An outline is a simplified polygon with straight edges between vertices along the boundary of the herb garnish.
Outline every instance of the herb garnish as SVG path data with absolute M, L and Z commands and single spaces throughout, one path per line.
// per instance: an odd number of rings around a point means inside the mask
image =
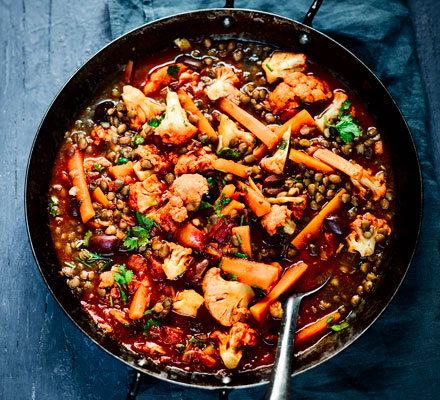
M 125 164 L 129 162 L 129 159 L 125 157 L 120 157 L 116 163 L 116 165 L 118 165 Z
M 159 227 L 153 219 L 144 215 L 138 212 L 136 214 L 136 218 L 138 226 L 132 228 L 127 230 L 127 235 L 123 242 L 123 246 L 129 251 L 132 251 L 139 247 L 145 246 L 150 238 L 150 233 L 153 227 Z
M 76 248 L 83 246 L 87 247 L 89 243 L 89 241 L 92 235 L 92 233 L 91 231 L 87 231 L 82 240 L 78 241 L 76 245 Z
M 279 150 L 283 150 L 287 147 L 288 143 L 288 142 L 284 137 L 279 144 L 278 147 Z
M 132 281 L 133 273 L 133 271 L 129 270 L 127 271 L 124 264 L 118 266 L 118 268 L 119 272 L 115 272 L 114 274 L 114 278 L 115 282 L 119 288 L 122 300 L 125 305 L 127 300 L 125 292 L 122 290 L 122 285 L 129 283 Z
M 239 234 L 238 233 L 237 231 L 235 235 L 239 243 L 239 244 L 243 244 L 243 242 Z
M 234 255 L 234 256 L 238 258 L 247 259 L 249 259 L 248 255 L 245 254 L 240 252 L 236 252 L 232 254 Z
M 147 124 L 153 128 L 157 128 L 160 124 L 164 118 L 165 117 L 165 113 L 161 115 L 161 116 L 153 118 L 148 121 L 147 120 Z
M 236 151 L 229 148 L 223 148 L 223 147 L 216 153 L 219 157 L 227 159 L 236 160 L 240 158 L 240 154 Z
M 334 319 L 333 317 L 329 317 L 327 321 L 327 328 L 332 329 L 332 330 L 337 332 L 342 330 L 348 327 L 350 325 L 346 322 L 344 322 L 341 324 L 330 325 L 331 323 Z
M 106 168 L 102 166 L 98 163 L 94 163 L 96 164 L 93 164 L 94 169 L 98 172 L 101 172 Z
M 207 180 L 208 184 L 210 188 L 215 187 L 213 186 L 217 185 L 217 181 L 215 177 L 208 177 Z
M 271 72 L 273 72 L 273 69 L 268 65 L 270 64 L 266 64 L 267 69 Z
M 145 331 L 149 331 L 153 326 L 158 327 L 162 326 L 161 325 L 160 321 L 156 319 L 149 319 L 144 327 L 144 328 Z
M 137 135 L 135 136 L 133 141 L 135 146 L 138 146 L 144 143 L 145 140 L 143 136 L 141 135 Z
M 56 217 L 58 214 L 58 209 L 59 199 L 55 196 L 51 196 L 51 197 L 48 203 L 48 210 L 50 214 L 52 217 Z
M 346 143 L 353 141 L 354 136 L 358 137 L 362 135 L 362 133 L 357 122 L 350 113 L 344 113 L 350 109 L 351 103 L 348 99 L 342 103 L 342 105 L 338 117 L 338 122 L 334 125 L 328 125 L 336 129 L 338 133 L 342 140 Z
M 177 79 L 177 74 L 179 73 L 180 69 L 180 67 L 179 66 L 174 64 L 174 65 L 169 66 L 167 69 L 167 74 L 175 79 Z
M 89 268 L 94 268 L 93 263 L 100 261 L 108 261 L 106 262 L 112 261 L 112 259 L 95 253 L 93 253 L 88 250 L 85 249 L 80 252 L 85 255 L 85 260 L 82 259 L 75 255 L 75 259 L 85 265 Z
M 225 275 L 226 280 L 231 281 L 237 281 L 237 275 L 234 273 L 229 273 Z

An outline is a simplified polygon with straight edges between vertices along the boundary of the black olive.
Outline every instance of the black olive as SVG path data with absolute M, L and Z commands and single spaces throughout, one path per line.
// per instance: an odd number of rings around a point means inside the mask
M 217 185 L 212 185 L 214 186 L 210 187 L 208 192 L 202 196 L 202 201 L 207 202 L 212 204 L 218 199 L 220 195 L 220 191 Z
M 192 69 L 196 70 L 200 70 L 204 67 L 202 61 L 187 55 L 179 55 L 175 60 L 176 63 L 182 63 Z
M 327 230 L 337 235 L 344 236 L 348 234 L 349 230 L 349 228 L 348 221 L 338 215 L 331 215 L 324 219 L 324 225 Z
M 284 175 L 271 175 L 264 179 L 263 184 L 264 187 L 273 188 L 281 188 L 284 186 L 286 178 Z
M 206 257 L 202 259 L 193 263 L 188 270 L 185 275 L 185 280 L 190 283 L 197 285 L 201 283 L 202 276 L 209 265 L 209 261 Z
M 116 236 L 112 235 L 98 234 L 94 234 L 89 240 L 89 248 L 90 250 L 99 254 L 106 255 L 112 254 L 116 252 L 120 244 L 120 240 Z
M 113 101 L 109 100 L 104 100 L 96 105 L 94 112 L 94 116 L 93 118 L 95 122 L 100 123 L 100 122 L 107 121 L 108 116 L 107 114 L 107 110 L 114 107 L 115 105 Z

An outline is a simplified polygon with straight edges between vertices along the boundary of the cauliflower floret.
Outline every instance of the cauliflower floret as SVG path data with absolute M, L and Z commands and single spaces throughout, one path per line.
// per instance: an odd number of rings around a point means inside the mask
M 223 114 L 221 114 L 220 119 L 220 123 L 218 129 L 219 138 L 217 152 L 224 148 L 228 148 L 231 141 L 235 138 L 242 142 L 245 142 L 248 146 L 253 147 L 254 136 L 250 133 L 245 131 L 240 130 L 235 123 L 230 118 Z
M 135 117 L 131 118 L 131 126 L 136 129 L 141 127 L 145 122 L 160 115 L 165 109 L 164 105 L 156 103 L 149 99 L 138 89 L 134 87 L 126 84 L 123 88 L 123 92 L 122 96 L 123 100 L 128 112 L 132 112 L 136 114 Z
M 166 143 L 177 145 L 185 143 L 193 137 L 197 132 L 197 128 L 188 121 L 187 115 L 180 103 L 177 93 L 168 90 L 167 98 L 166 115 L 164 119 L 156 129 L 156 133 L 159 134 L 165 144 Z
M 193 317 L 197 317 L 197 312 L 200 307 L 204 302 L 204 298 L 194 290 L 190 289 L 191 290 L 184 290 L 180 292 L 176 295 L 175 301 L 173 305 L 173 310 L 180 314 L 187 316 Z
M 149 144 L 143 145 L 138 146 L 134 152 L 137 155 L 141 158 L 149 161 L 153 166 L 155 172 L 160 172 L 169 168 L 171 164 L 170 163 L 165 155 L 161 154 L 159 150 L 156 146 Z
M 315 120 L 316 124 L 320 131 L 324 133 L 326 129 L 328 129 L 327 125 L 332 125 L 337 119 L 342 106 L 343 102 L 347 100 L 348 98 L 346 94 L 340 91 L 334 92 L 334 97 L 332 102 L 328 108 L 324 112 L 320 117 Z
M 284 233 L 289 235 L 293 234 L 296 228 L 296 224 L 290 219 L 292 213 L 287 206 L 283 205 L 281 206 L 276 204 L 271 207 L 271 211 L 267 214 L 261 219 L 261 224 L 271 236 L 272 236 L 278 233 Z
M 219 268 L 211 268 L 205 275 L 202 284 L 206 307 L 212 316 L 220 323 L 225 326 L 230 326 L 239 321 L 245 320 L 249 315 L 248 305 L 254 296 L 254 291 L 248 285 L 235 281 L 227 281 L 221 278 Z
M 168 279 L 172 280 L 182 274 L 187 270 L 193 259 L 192 255 L 192 249 L 184 247 L 174 243 L 168 243 L 170 251 L 169 255 L 165 258 L 162 267 Z
M 306 75 L 300 72 L 294 72 L 289 74 L 284 78 L 284 82 L 280 83 L 268 97 L 269 103 L 272 108 L 274 113 L 287 113 L 299 107 L 299 103 L 312 103 L 329 99 L 332 95 L 326 83 L 314 77 L 315 76 Z
M 166 191 L 166 186 L 158 180 L 157 176 L 154 174 L 143 180 L 145 181 L 133 183 L 130 187 L 128 205 L 133 209 L 141 213 L 145 213 L 149 208 L 161 202 L 161 195 Z
M 187 210 L 184 206 L 182 199 L 174 195 L 170 200 L 163 208 L 156 209 L 148 214 L 163 230 L 168 232 L 172 232 L 176 231 L 177 227 L 176 222 L 183 222 L 187 217 Z
M 285 78 L 289 73 L 296 72 L 303 72 L 306 68 L 305 61 L 306 63 L 306 55 L 299 53 L 279 52 L 275 52 L 273 55 L 265 59 L 262 64 L 262 67 L 266 74 L 266 79 L 268 83 L 272 83 L 279 78 Z
M 180 74 L 188 68 L 183 64 L 179 63 L 165 66 L 158 69 L 151 74 L 149 79 L 146 83 L 143 90 L 145 95 L 155 92 L 167 86 L 172 82 L 180 78 Z
M 273 155 L 264 159 L 260 163 L 261 167 L 270 172 L 274 174 L 282 174 L 284 169 L 288 154 L 290 141 L 291 132 L 291 128 L 289 127 L 283 136 L 279 144 L 277 149 Z
M 376 218 L 372 213 L 367 213 L 363 215 L 358 215 L 354 221 L 350 225 L 352 231 L 346 238 L 348 246 L 349 246 L 348 251 L 352 252 L 357 251 L 362 257 L 366 257 L 372 255 L 375 249 L 376 241 L 378 234 L 385 236 L 390 234 L 391 230 L 386 221 L 382 219 Z
M 177 161 L 174 170 L 175 175 L 186 174 L 193 174 L 198 171 L 202 172 L 214 169 L 213 163 L 217 158 L 216 154 L 209 152 L 202 148 L 195 151 L 189 152 L 180 156 Z
M 282 305 L 280 301 L 276 301 L 270 305 L 269 310 L 270 314 L 273 318 L 280 319 L 282 318 L 283 314 L 283 310 Z
M 183 174 L 174 180 L 174 181 L 170 188 L 169 199 L 176 196 L 181 199 L 185 205 L 192 204 L 194 205 L 194 209 L 197 209 L 199 205 L 203 195 L 209 191 L 209 186 L 206 178 L 199 174 Z
M 220 67 L 215 70 L 216 78 L 212 84 L 205 90 L 207 95 L 210 99 L 214 101 L 225 97 L 233 101 L 237 102 L 242 93 L 234 86 L 239 82 L 239 79 L 235 73 L 230 68 L 224 67 Z
M 257 342 L 257 332 L 247 324 L 239 322 L 236 322 L 230 329 L 227 334 L 216 331 L 212 333 L 211 338 L 218 339 L 220 355 L 226 368 L 233 369 L 237 367 L 243 355 L 243 346 L 255 346 Z

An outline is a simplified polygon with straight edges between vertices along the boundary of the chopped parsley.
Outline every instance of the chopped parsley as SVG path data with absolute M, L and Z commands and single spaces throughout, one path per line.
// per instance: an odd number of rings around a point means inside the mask
M 98 172 L 101 172 L 106 168 L 102 166 L 98 163 L 94 163 L 96 164 L 93 164 L 94 169 Z
M 216 153 L 219 157 L 227 159 L 236 160 L 240 158 L 240 153 L 236 151 L 229 148 L 223 148 L 223 147 Z
M 132 251 L 147 244 L 150 238 L 150 233 L 153 227 L 159 227 L 154 220 L 150 217 L 145 216 L 141 213 L 137 212 L 136 214 L 136 218 L 138 226 L 132 228 L 127 230 L 127 235 L 123 242 L 123 246 L 129 251 Z
M 239 244 L 243 244 L 243 242 L 239 234 L 238 233 L 237 231 L 235 235 L 239 243 Z
M 266 64 L 267 69 L 271 72 L 273 72 L 273 69 L 268 65 L 270 64 Z
M 126 304 L 127 298 L 125 293 L 122 288 L 122 285 L 132 282 L 133 272 L 134 271 L 128 270 L 127 271 L 124 264 L 118 266 L 118 268 L 119 272 L 115 272 L 114 275 L 114 279 L 120 291 L 121 297 L 124 304 Z
M 81 253 L 85 255 L 84 259 L 82 259 L 75 255 L 75 259 L 85 265 L 89 268 L 94 268 L 92 264 L 99 261 L 105 261 L 109 262 L 113 260 L 112 259 L 108 257 L 102 256 L 98 254 L 90 252 L 89 250 L 84 249 Z
M 133 142 L 135 146 L 138 146 L 144 143 L 145 141 L 144 137 L 141 135 L 136 135 L 134 138 Z
M 208 177 L 207 180 L 209 187 L 211 188 L 217 185 L 217 181 L 215 177 Z
M 161 123 L 165 116 L 165 114 L 162 114 L 161 116 L 154 118 L 153 118 L 148 121 L 147 120 L 147 124 L 153 128 L 157 128 Z
M 232 254 L 234 255 L 234 256 L 238 258 L 247 259 L 249 259 L 248 255 L 245 254 L 240 252 L 236 252 Z
M 350 325 L 346 322 L 344 322 L 340 324 L 330 325 L 334 319 L 333 317 L 329 317 L 327 321 L 327 328 L 331 329 L 334 331 L 338 332 L 348 327 Z
M 228 197 L 227 198 L 223 192 L 222 195 L 220 199 L 217 203 L 212 206 L 214 211 L 216 215 L 221 216 L 221 209 L 225 206 L 229 204 L 232 200 L 232 199 Z
M 125 157 L 120 157 L 116 163 L 116 165 L 118 165 L 125 164 L 129 162 L 129 159 Z
M 179 342 L 176 346 L 176 347 L 179 352 L 183 352 L 186 347 L 184 344 L 180 343 Z
M 82 240 L 78 241 L 76 245 L 76 248 L 83 246 L 87 247 L 89 243 L 89 241 L 92 235 L 92 233 L 91 231 L 87 231 Z
M 197 347 L 200 348 L 204 348 L 206 347 L 206 343 L 197 338 L 191 338 L 188 342 L 188 343 L 193 344 Z
M 65 261 L 64 264 L 74 269 L 76 269 L 76 266 L 72 263 Z
M 279 144 L 278 147 L 279 150 L 283 150 L 287 148 L 288 142 L 284 137 Z
M 51 196 L 51 197 L 48 203 L 48 210 L 50 214 L 52 217 L 56 217 L 58 214 L 58 209 L 59 199 L 55 196 Z
M 202 201 L 201 200 L 198 210 L 202 210 L 207 209 L 213 207 L 213 205 L 208 202 Z
M 145 332 L 146 331 L 149 331 L 153 326 L 158 327 L 162 326 L 161 325 L 160 321 L 156 319 L 151 319 L 153 318 L 149 319 L 144 327 Z
M 362 135 L 360 128 L 357 121 L 353 117 L 350 113 L 346 113 L 349 109 L 351 105 L 351 101 L 347 100 L 342 103 L 341 109 L 338 116 L 338 122 L 334 125 L 328 125 L 335 128 L 342 140 L 346 143 L 352 142 L 354 136 L 358 137 Z
M 226 280 L 231 281 L 237 281 L 237 275 L 234 273 L 229 273 L 225 275 Z
M 167 69 L 167 74 L 175 79 L 177 79 L 177 75 L 180 71 L 180 67 L 179 66 L 174 64 L 175 65 L 170 65 Z

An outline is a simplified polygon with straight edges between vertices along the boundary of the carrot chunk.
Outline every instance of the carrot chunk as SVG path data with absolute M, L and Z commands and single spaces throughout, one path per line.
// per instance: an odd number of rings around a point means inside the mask
M 129 318 L 133 320 L 134 319 L 138 319 L 142 317 L 149 302 L 149 297 L 147 289 L 142 283 L 138 288 L 132 300 L 129 311 Z
M 72 156 L 68 158 L 67 163 L 67 167 L 69 174 L 72 178 L 73 186 L 77 188 L 76 199 L 81 202 L 80 209 L 80 213 L 83 223 L 85 223 L 95 216 L 95 212 L 92 203 L 86 180 L 83 164 L 83 158 L 82 154 L 75 145 L 75 150 Z
M 266 145 L 270 150 L 278 143 L 279 139 L 277 135 L 261 122 L 244 110 L 228 99 L 223 98 L 219 100 L 219 106 L 221 110 L 228 114 L 245 127 Z
M 289 158 L 293 161 L 297 163 L 302 163 L 308 167 L 317 171 L 325 173 L 331 173 L 335 171 L 333 168 L 321 161 L 320 161 L 309 155 L 300 151 L 293 149 L 290 150 Z
M 244 178 L 247 178 L 248 174 L 247 176 L 248 167 L 242 164 L 239 164 L 233 161 L 224 159 L 222 158 L 218 158 L 217 160 L 213 161 L 213 165 L 216 170 L 219 170 L 226 173 L 230 173 L 237 176 Z
M 269 213 L 271 210 L 271 206 L 268 200 L 263 196 L 255 190 L 241 182 L 239 182 L 240 189 L 243 191 L 244 198 L 246 203 L 258 218 Z
M 253 259 L 252 254 L 252 247 L 251 242 L 250 229 L 249 225 L 244 225 L 242 226 L 233 227 L 232 230 L 232 234 L 239 237 L 240 247 L 243 253 L 247 255 L 251 260 Z
M 330 314 L 303 328 L 296 333 L 295 340 L 295 345 L 297 345 L 308 341 L 315 337 L 323 334 L 328 329 L 328 321 L 330 318 L 334 318 L 330 321 L 335 322 L 341 318 L 341 314 L 339 312 L 335 312 Z
M 240 258 L 235 258 L 223 257 L 222 260 L 221 267 L 224 272 L 236 275 L 238 281 L 246 284 L 250 286 L 254 285 L 266 291 L 270 290 L 279 278 L 279 271 L 277 267 L 272 265 L 247 260 Z
M 111 176 L 116 179 L 117 178 L 123 178 L 126 176 L 131 174 L 133 170 L 133 162 L 130 161 L 124 164 L 114 166 L 109 168 L 108 170 Z
M 282 277 L 265 298 L 251 307 L 250 310 L 253 316 L 258 322 L 262 323 L 265 319 L 269 310 L 270 305 L 274 302 L 283 294 L 289 290 L 303 275 L 307 271 L 308 266 L 305 262 L 300 261 L 286 271 Z M 222 267 L 223 269 L 223 262 Z
M 291 130 L 291 136 L 295 136 L 299 134 L 301 128 L 305 125 L 311 127 L 316 126 L 315 121 L 306 109 L 302 110 L 286 122 L 281 126 L 276 129 L 275 132 L 280 139 L 290 126 Z
M 209 138 L 217 138 L 217 134 L 201 111 L 197 107 L 191 98 L 183 89 L 179 89 L 178 92 L 179 99 L 182 106 L 185 110 L 197 116 L 199 119 L 197 123 L 197 127 L 201 133 L 205 133 Z
M 109 201 L 99 186 L 92 192 L 92 196 L 95 201 L 99 203 L 106 208 L 107 208 L 110 206 L 110 202 Z
M 305 247 L 309 242 L 320 234 L 321 228 L 323 224 L 326 217 L 334 213 L 341 207 L 343 203 L 341 197 L 346 193 L 346 189 L 341 189 L 319 212 L 304 228 L 297 236 L 293 239 L 292 244 L 299 250 Z
M 225 199 L 226 198 L 230 198 L 234 194 L 236 189 L 235 185 L 231 184 L 228 184 L 224 186 L 221 193 L 219 197 L 215 202 L 216 205 L 222 198 L 224 194 Z
M 245 207 L 246 206 L 242 203 L 235 200 L 233 200 L 221 210 L 221 214 L 226 216 L 231 214 L 229 213 L 231 213 L 233 209 L 238 210 L 243 210 Z

